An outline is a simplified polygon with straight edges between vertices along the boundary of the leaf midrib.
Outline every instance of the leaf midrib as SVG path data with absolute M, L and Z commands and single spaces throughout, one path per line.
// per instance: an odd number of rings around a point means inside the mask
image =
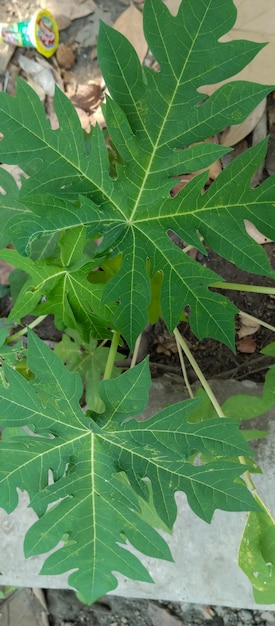
M 163 122 L 160 128 L 159 133 L 156 139 L 148 165 L 145 176 L 138 195 L 130 217 L 128 222 L 133 222 L 135 214 L 138 209 L 140 198 L 142 197 L 143 193 L 147 180 L 151 173 L 152 166 L 156 153 L 160 146 L 161 137 L 164 131 L 167 120 L 170 114 L 171 109 L 174 105 L 174 101 L 180 84 L 181 84 L 181 78 L 184 73 L 190 57 L 200 32 L 205 19 L 206 15 L 208 11 L 208 6 L 204 14 L 204 18 L 201 22 L 198 30 L 194 38 L 185 62 L 182 68 L 182 70 L 176 82 L 175 88 L 168 107 L 166 114 L 163 119 Z

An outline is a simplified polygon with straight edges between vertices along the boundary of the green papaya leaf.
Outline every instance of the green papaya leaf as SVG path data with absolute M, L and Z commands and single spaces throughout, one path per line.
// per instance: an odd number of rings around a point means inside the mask
M 259 603 L 274 603 L 275 581 L 275 523 L 270 513 L 262 508 L 262 512 L 253 512 L 249 513 L 239 550 L 239 557 L 238 561 L 241 568 L 252 582 L 255 600 Z
M 97 126 L 89 139 L 82 131 L 78 117 L 68 98 L 57 88 L 54 102 L 59 128 L 51 130 L 38 97 L 24 82 L 18 82 L 16 98 L 0 92 L 0 131 L 4 134 L 0 144 L 0 159 L 7 163 L 16 161 L 30 176 L 22 185 L 20 200 L 27 211 L 8 220 L 8 231 L 20 254 L 29 254 L 36 238 L 85 225 L 91 238 L 103 235 L 101 249 L 122 257 L 122 267 L 104 286 L 102 303 L 118 303 L 114 311 L 113 326 L 119 329 L 131 347 L 148 321 L 148 309 L 151 299 L 151 278 L 160 272 L 162 276 L 158 306 L 154 302 L 153 309 L 161 311 L 170 332 L 175 328 L 186 306 L 190 307 L 190 322 L 193 332 L 200 338 L 212 336 L 234 348 L 234 315 L 238 310 L 226 297 L 209 289 L 220 277 L 192 259 L 174 244 L 169 233 L 174 232 L 187 243 L 206 253 L 200 235 L 208 246 L 246 271 L 273 276 L 265 251 L 245 231 L 244 220 L 248 219 L 269 237 L 275 238 L 273 176 L 256 189 L 251 189 L 250 180 L 265 157 L 266 141 L 252 147 L 232 162 L 206 192 L 202 192 L 208 177 L 207 171 L 196 175 L 175 198 L 170 195 L 177 176 L 200 171 L 225 154 L 229 148 L 204 141 L 227 126 L 240 123 L 274 87 L 234 81 L 223 85 L 208 98 L 204 85 L 214 84 L 234 76 L 262 49 L 263 44 L 240 41 L 221 42 L 220 38 L 234 26 L 236 9 L 232 0 L 225 0 L 221 8 L 220 0 L 198 0 L 195 14 L 192 0 L 182 0 L 177 16 L 172 16 L 162 0 L 146 0 L 144 8 L 144 30 L 147 41 L 159 65 L 159 71 L 141 66 L 135 50 L 121 34 L 102 23 L 98 43 L 98 56 L 109 94 L 105 111 L 107 126 L 113 148 L 119 157 L 110 162 L 104 134 Z M 151 276 L 146 272 L 149 260 Z
M 136 421 L 133 417 L 143 410 L 147 402 L 150 383 L 149 367 L 147 360 L 114 380 L 102 381 L 100 392 L 106 411 L 92 419 L 84 414 L 79 405 L 82 389 L 79 375 L 68 370 L 50 349 L 29 330 L 28 351 L 28 366 L 34 377 L 28 382 L 12 368 L 3 366 L 7 383 L 0 391 L 0 421 L 10 435 L 1 441 L 0 504 L 9 514 L 18 504 L 18 489 L 27 489 L 31 505 L 39 518 L 28 532 L 25 539 L 25 555 L 30 556 L 52 550 L 61 540 L 64 545 L 47 557 L 40 573 L 53 574 L 74 570 L 69 576 L 69 583 L 78 590 L 81 598 L 88 603 L 116 587 L 117 583 L 112 571 L 118 571 L 131 578 L 150 581 L 150 576 L 140 561 L 124 545 L 128 541 L 144 554 L 171 560 L 169 548 L 161 537 L 148 522 L 148 513 L 140 516 L 139 497 L 149 502 L 148 478 L 151 484 L 155 511 L 168 527 L 172 528 L 177 512 L 174 493 L 184 491 L 194 512 L 209 523 L 216 508 L 238 511 L 245 510 L 258 510 L 258 505 L 239 477 L 247 467 L 231 459 L 249 452 L 249 447 L 242 437 L 235 421 L 216 418 L 195 425 L 188 422 L 188 416 L 197 400 L 181 402 L 165 409 L 148 421 Z M 193 451 L 211 453 L 217 459 L 204 464 L 191 464 L 188 459 Z M 26 425 L 37 437 L 21 430 Z

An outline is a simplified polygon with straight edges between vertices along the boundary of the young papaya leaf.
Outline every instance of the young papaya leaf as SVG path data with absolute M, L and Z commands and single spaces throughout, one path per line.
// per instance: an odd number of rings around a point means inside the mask
M 83 413 L 78 402 L 83 390 L 79 375 L 68 370 L 48 347 L 30 331 L 28 345 L 28 366 L 34 377 L 28 382 L 12 368 L 4 366 L 6 381 L 0 392 L 0 419 L 9 436 L 1 441 L 0 504 L 9 514 L 18 504 L 18 489 L 27 489 L 31 505 L 39 518 L 28 532 L 25 539 L 25 556 L 43 553 L 55 548 L 60 540 L 64 544 L 47 558 L 40 573 L 53 574 L 74 570 L 67 580 L 88 603 L 116 587 L 117 582 L 112 572 L 117 571 L 135 579 L 150 581 L 150 576 L 140 561 L 125 547 L 126 541 L 145 554 L 171 560 L 169 549 L 165 542 L 149 523 L 139 515 L 138 496 L 148 501 L 149 495 L 145 478 L 151 482 L 156 512 L 170 529 L 176 517 L 175 491 L 184 491 L 194 512 L 209 522 L 216 508 L 239 511 L 244 510 L 258 510 L 258 505 L 239 477 L 247 467 L 231 460 L 233 456 L 247 454 L 249 449 L 234 421 L 215 418 L 204 423 L 192 424 L 188 422 L 188 416 L 196 400 L 185 401 L 165 409 L 148 421 L 128 420 L 143 410 L 147 402 L 150 384 L 149 366 L 147 360 L 115 379 L 101 382 L 101 395 L 106 411 L 93 419 Z M 209 464 L 193 465 L 187 460 L 192 451 L 203 452 L 209 451 L 218 458 Z M 20 429 L 26 425 L 36 436 Z
M 78 328 L 82 335 L 83 339 L 89 341 L 90 333 L 94 337 L 111 336 L 108 329 L 113 326 L 113 311 L 111 306 L 101 304 L 102 285 L 95 285 L 92 291 L 87 278 L 90 272 L 96 268 L 96 262 L 83 253 L 83 248 L 86 241 L 86 229 L 82 226 L 64 233 L 59 242 L 59 255 L 52 258 L 33 261 L 30 257 L 23 257 L 15 249 L 6 249 L 1 251 L 1 258 L 18 267 L 30 276 L 23 284 L 14 304 L 11 315 L 12 319 L 18 321 L 28 314 L 32 313 L 40 315 L 54 314 L 56 326 L 62 329 L 67 327 Z
M 78 117 L 67 97 L 57 89 L 54 102 L 59 128 L 52 130 L 37 96 L 24 82 L 18 82 L 16 98 L 0 92 L 0 131 L 4 134 L 0 144 L 0 158 L 4 163 L 17 162 L 30 176 L 22 185 L 20 198 L 29 213 L 9 222 L 9 231 L 23 254 L 35 237 L 84 224 L 89 225 L 93 237 L 102 234 L 104 250 L 111 248 L 113 255 L 122 255 L 122 267 L 104 287 L 103 303 L 117 302 L 114 322 L 131 346 L 146 325 L 151 294 L 150 279 L 158 272 L 162 273 L 159 308 L 168 327 L 172 331 L 186 306 L 190 307 L 190 324 L 197 337 L 212 336 L 234 348 L 234 315 L 237 310 L 226 298 L 208 289 L 219 278 L 179 250 L 167 234 L 171 230 L 188 243 L 205 252 L 199 233 L 211 248 L 245 270 L 272 275 L 264 250 L 246 234 L 244 219 L 248 219 L 269 237 L 275 237 L 273 176 L 255 190 L 250 187 L 251 177 L 264 159 L 266 142 L 253 147 L 231 163 L 206 193 L 202 193 L 209 174 L 204 173 L 196 175 L 176 197 L 169 196 L 177 176 L 206 168 L 229 149 L 204 141 L 227 126 L 240 123 L 274 87 L 236 81 L 224 84 L 208 98 L 203 87 L 232 77 L 251 61 L 264 45 L 246 41 L 221 42 L 220 38 L 232 28 L 237 17 L 233 0 L 207 0 L 199 1 L 194 12 L 192 0 L 182 0 L 177 15 L 173 17 L 161 0 L 146 0 L 144 10 L 144 29 L 147 42 L 159 65 L 159 71 L 142 67 L 132 45 L 118 32 L 101 23 L 98 47 L 100 64 L 111 98 L 107 98 L 106 119 L 109 135 L 119 158 L 111 170 L 104 134 L 96 127 L 88 141 L 84 137 Z M 63 208 L 50 214 L 44 209 L 50 196 L 62 196 Z M 45 198 L 39 210 L 38 194 Z M 149 259 L 151 276 L 146 273 Z
M 8 224 L 11 219 L 17 219 L 23 213 L 29 212 L 20 201 L 18 197 L 19 193 L 19 189 L 14 179 L 4 168 L 0 167 L 0 179 L 1 201 L 0 203 L 1 207 L 1 226 L 0 247 L 4 246 L 10 243 L 8 231 Z
M 252 583 L 256 601 L 260 603 L 274 603 L 275 579 L 275 523 L 270 513 L 262 508 L 262 512 L 253 512 L 249 513 L 239 549 L 239 554 L 238 561 L 239 565 Z
M 98 341 L 91 337 L 88 343 L 84 342 L 76 329 L 66 329 L 61 340 L 55 347 L 55 352 L 71 372 L 79 372 L 84 385 L 85 395 L 85 402 L 88 409 L 97 413 L 101 413 L 104 409 L 104 405 L 102 400 L 99 395 L 99 383 L 104 373 L 110 348 L 98 345 Z M 111 377 L 118 376 L 121 372 L 115 365 L 112 370 Z M 123 358 L 118 352 L 115 359 L 117 361 Z
M 261 351 L 261 353 L 267 355 L 267 356 L 271 356 L 275 357 L 275 342 L 271 342 L 271 343 L 264 347 Z
M 275 364 L 269 368 L 269 369 L 266 375 L 262 395 L 261 397 L 252 396 L 248 394 L 240 394 L 229 397 L 223 404 L 222 408 L 224 413 L 228 417 L 243 420 L 255 418 L 270 410 L 275 404 Z

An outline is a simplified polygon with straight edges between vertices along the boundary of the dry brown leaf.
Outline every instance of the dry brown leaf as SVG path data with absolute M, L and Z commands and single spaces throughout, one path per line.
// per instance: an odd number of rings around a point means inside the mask
M 70 69 L 74 66 L 75 62 L 75 56 L 73 51 L 71 47 L 61 43 L 58 48 L 56 54 L 56 58 L 58 63 L 60 67 L 66 69 L 66 70 Z
M 99 104 L 101 100 L 102 91 L 100 85 L 95 82 L 87 84 L 78 84 L 77 87 L 76 93 L 70 98 L 72 103 L 76 106 L 81 108 L 88 113 L 91 109 L 95 109 Z
M 274 0 L 241 0 L 233 0 L 238 12 L 236 23 L 231 31 L 220 39 L 221 41 L 244 40 L 254 41 L 260 43 L 268 43 L 245 68 L 234 77 L 234 79 L 242 80 L 246 80 L 263 84 L 274 84 L 274 67 L 275 45 L 275 33 L 274 29 L 275 17 L 275 5 Z M 202 92 L 210 94 L 216 89 L 218 85 L 213 86 L 208 86 L 202 89 Z M 223 82 L 229 82 L 230 80 Z
M 99 107 L 97 107 L 96 111 L 90 114 L 89 118 L 92 125 L 95 126 L 97 123 L 102 129 L 105 128 L 106 128 L 106 124 L 102 109 L 100 105 Z
M 256 350 L 256 343 L 254 339 L 250 337 L 244 337 L 246 338 L 242 339 L 236 343 L 237 350 L 242 353 L 253 354 Z
M 77 19 L 88 15 L 94 12 L 96 6 L 93 0 L 84 0 L 83 2 L 79 2 L 79 0 L 40 0 L 40 4 L 41 8 L 49 10 L 58 20 L 58 16 L 66 17 L 71 20 Z
M 268 243 L 272 241 L 272 240 L 267 237 L 263 234 L 249 221 L 248 220 L 244 220 L 245 226 L 247 232 L 257 243 L 262 244 Z
M 244 138 L 251 132 L 252 132 L 260 120 L 265 110 L 266 106 L 266 97 L 250 114 L 243 123 L 232 126 L 225 129 L 221 135 L 220 144 L 227 146 L 232 146 L 236 144 Z
M 113 26 L 116 30 L 123 34 L 130 42 L 136 51 L 139 58 L 142 63 L 147 53 L 148 45 L 144 36 L 143 29 L 143 23 L 142 14 L 132 3 L 118 18 L 115 22 Z
M 169 9 L 172 15 L 176 15 L 178 11 L 178 9 L 181 3 L 181 0 L 163 0 L 166 5 Z
M 57 25 L 59 31 L 65 30 L 65 29 L 69 28 L 70 24 L 71 24 L 71 20 L 69 17 L 62 15 L 59 14 L 55 16 L 55 18 Z
M 241 339 L 242 338 L 253 334 L 259 330 L 260 326 L 256 320 L 255 321 L 241 314 L 239 316 L 239 320 L 241 324 L 241 326 L 237 333 L 239 338 Z
M 0 42 L 0 74 L 3 74 L 6 70 L 10 60 L 14 53 L 14 47 L 10 45 L 3 42 Z
M 78 115 L 81 125 L 82 129 L 89 133 L 91 128 L 91 122 L 88 115 L 82 108 L 76 107 L 75 108 L 75 109 Z

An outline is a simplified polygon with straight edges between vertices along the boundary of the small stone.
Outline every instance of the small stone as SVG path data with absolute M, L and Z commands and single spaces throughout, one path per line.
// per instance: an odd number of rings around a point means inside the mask
M 72 68 L 75 63 L 75 56 L 71 48 L 71 47 L 68 46 L 64 44 L 60 44 L 57 50 L 56 55 L 57 61 L 60 67 L 63 68 L 67 70 L 71 68 Z
M 239 617 L 245 625 L 246 623 L 251 624 L 253 621 L 252 612 L 248 610 L 241 610 L 239 613 Z
M 265 620 L 270 623 L 275 623 L 275 612 L 265 611 L 261 613 L 261 619 L 264 620 Z

